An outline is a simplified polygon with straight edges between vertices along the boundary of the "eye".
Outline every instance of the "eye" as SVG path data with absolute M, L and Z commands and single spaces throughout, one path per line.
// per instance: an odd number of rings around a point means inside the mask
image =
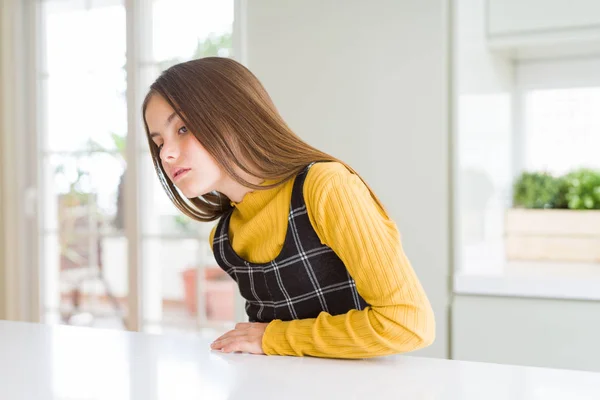
M 164 145 L 165 144 L 159 144 L 161 145 L 157 145 L 158 150 L 159 154 L 162 149 Z
M 182 126 L 178 131 L 179 134 L 183 134 L 188 132 L 187 128 L 184 126 Z

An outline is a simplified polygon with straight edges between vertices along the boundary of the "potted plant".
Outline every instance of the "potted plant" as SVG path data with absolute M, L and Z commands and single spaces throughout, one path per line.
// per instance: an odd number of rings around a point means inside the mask
M 513 200 L 513 207 L 506 212 L 506 251 L 508 260 L 591 262 L 600 262 L 600 171 L 588 169 L 580 169 L 558 177 L 542 172 L 523 172 L 514 183 Z

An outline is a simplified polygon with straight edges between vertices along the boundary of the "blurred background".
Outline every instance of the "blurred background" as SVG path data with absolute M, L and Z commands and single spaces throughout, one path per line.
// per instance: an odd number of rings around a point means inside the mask
M 155 174 L 142 125 L 141 103 L 149 86 L 161 71 L 176 63 L 205 56 L 231 57 L 247 65 L 262 81 L 289 125 L 310 143 L 348 162 L 371 184 L 399 226 L 406 251 L 426 289 L 437 317 L 437 339 L 434 345 L 414 354 L 431 357 L 600 371 L 600 141 L 600 2 L 592 0 L 183 0 L 0 0 L 0 319 L 182 335 L 215 334 L 244 319 L 244 308 L 234 284 L 215 264 L 207 238 L 212 226 L 184 218 L 170 203 Z

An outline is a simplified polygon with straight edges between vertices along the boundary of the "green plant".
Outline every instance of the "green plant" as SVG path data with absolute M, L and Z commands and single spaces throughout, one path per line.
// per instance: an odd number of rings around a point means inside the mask
M 125 164 L 126 154 L 126 136 L 118 134 L 111 132 L 110 135 L 114 149 L 108 148 L 104 146 L 95 140 L 91 139 L 87 141 L 87 151 L 91 153 L 102 153 L 113 154 L 123 164 Z
M 90 195 L 89 191 L 85 188 L 84 182 L 89 179 L 89 172 L 77 166 L 75 171 L 76 175 L 69 174 L 64 164 L 60 164 L 55 167 L 54 173 L 56 178 L 59 177 L 68 182 L 69 188 L 68 192 L 62 194 L 69 199 L 67 205 L 73 206 L 87 201 L 88 196 Z
M 61 190 L 57 195 L 58 207 L 57 211 L 58 223 L 58 239 L 61 259 L 60 264 L 61 269 L 69 269 L 89 263 L 89 241 L 83 237 L 79 231 L 89 229 L 90 218 L 98 219 L 102 217 L 96 207 L 96 196 L 89 186 L 90 173 L 77 162 L 72 170 L 64 162 L 57 165 L 54 171 L 55 179 L 68 183 L 68 190 Z
M 557 178 L 558 188 L 558 193 L 554 203 L 554 208 L 559 209 L 568 209 L 568 202 L 566 198 L 566 194 L 568 188 L 566 179 L 562 176 Z
M 173 216 L 174 224 L 182 231 L 190 232 L 193 231 L 193 222 L 190 218 L 180 214 Z
M 513 206 L 516 207 L 537 209 L 552 208 L 564 208 L 566 204 L 564 196 L 565 192 L 565 181 L 561 179 L 544 172 L 523 172 L 515 182 L 513 189 Z
M 567 174 L 564 178 L 566 185 L 566 192 L 565 196 L 569 209 L 575 209 L 579 210 L 586 209 L 600 209 L 600 171 L 583 168 Z
M 199 39 L 192 55 L 190 59 L 197 59 L 210 56 L 229 57 L 233 46 L 232 42 L 233 40 L 231 32 L 226 32 L 219 34 L 213 32 L 203 39 Z M 187 59 L 180 57 L 168 59 L 159 63 L 159 70 L 165 70 L 174 65 L 187 60 Z

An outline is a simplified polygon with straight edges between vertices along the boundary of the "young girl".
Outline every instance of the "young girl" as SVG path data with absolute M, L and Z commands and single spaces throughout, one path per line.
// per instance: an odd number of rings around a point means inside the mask
M 216 350 L 259 354 L 350 358 L 361 358 L 413 351 L 433 343 L 435 326 L 433 313 L 424 291 L 403 250 L 398 229 L 368 185 L 345 163 L 305 143 L 285 123 L 258 79 L 245 67 L 231 59 L 214 57 L 190 61 L 170 67 L 153 83 L 143 105 L 143 117 L 156 172 L 171 200 L 184 214 L 198 221 L 220 220 L 212 232 L 210 241 L 217 262 L 237 283 L 245 300 L 249 323 L 238 323 L 234 329 L 219 338 L 210 346 Z

